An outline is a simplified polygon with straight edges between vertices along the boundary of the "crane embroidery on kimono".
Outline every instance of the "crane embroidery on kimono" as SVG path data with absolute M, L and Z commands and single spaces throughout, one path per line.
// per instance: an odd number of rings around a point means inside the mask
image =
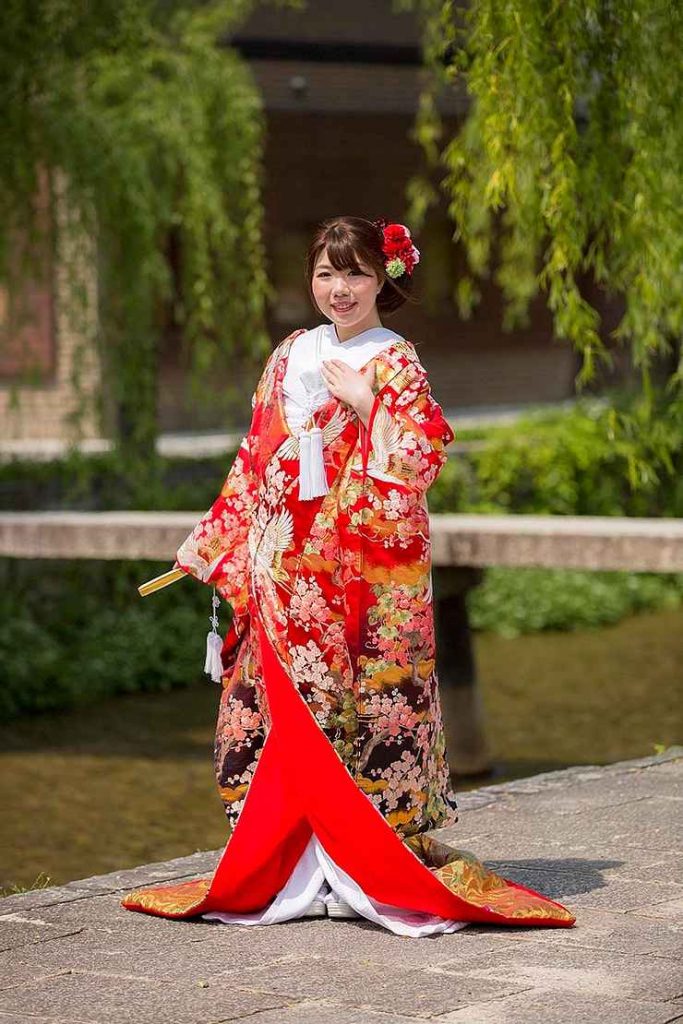
M 292 513 L 287 509 L 283 509 L 270 519 L 262 533 L 257 544 L 252 530 L 249 535 L 249 550 L 255 572 L 267 573 L 276 583 L 282 583 L 286 581 L 289 575 L 281 566 L 283 553 L 293 545 L 294 527 Z
M 367 463 L 367 473 L 372 477 L 392 483 L 401 484 L 401 478 L 389 473 L 388 468 L 391 457 L 398 454 L 401 450 L 402 432 L 400 425 L 390 415 L 381 403 L 378 407 L 373 426 L 371 441 L 372 454 Z

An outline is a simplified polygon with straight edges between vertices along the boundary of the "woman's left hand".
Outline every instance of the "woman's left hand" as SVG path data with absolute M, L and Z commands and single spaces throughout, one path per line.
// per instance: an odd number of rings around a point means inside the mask
M 372 406 L 374 398 L 372 387 L 374 380 L 375 368 L 373 364 L 359 371 L 354 370 L 346 363 L 338 359 L 331 359 L 322 361 L 321 372 L 327 386 L 334 396 L 348 404 L 360 415 L 368 408 Z

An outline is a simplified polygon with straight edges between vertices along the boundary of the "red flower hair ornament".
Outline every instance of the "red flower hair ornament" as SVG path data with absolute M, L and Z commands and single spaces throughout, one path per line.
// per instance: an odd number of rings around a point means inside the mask
M 420 260 L 420 255 L 419 251 L 412 241 L 409 229 L 405 225 L 394 223 L 387 223 L 383 218 L 372 222 L 383 232 L 383 243 L 382 248 L 385 258 L 385 273 L 394 280 L 406 274 L 412 274 L 414 267 Z

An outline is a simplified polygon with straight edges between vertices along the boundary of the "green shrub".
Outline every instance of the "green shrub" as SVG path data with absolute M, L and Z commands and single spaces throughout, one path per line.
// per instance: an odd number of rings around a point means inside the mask
M 57 510 L 90 511 L 121 510 L 183 511 L 207 509 L 215 499 L 237 451 L 229 449 L 223 456 L 207 458 L 169 458 L 160 460 L 161 476 L 158 482 L 152 477 L 131 487 L 115 453 L 85 456 L 75 452 L 65 458 L 44 463 L 16 459 L 0 464 L 0 511 Z
M 492 567 L 487 569 L 482 584 L 469 592 L 468 605 L 472 629 L 493 631 L 510 637 L 525 633 L 551 629 L 562 630 L 599 626 L 617 622 L 625 616 L 645 609 L 678 607 L 683 600 L 683 574 L 663 574 Z
M 632 449 L 615 444 L 611 438 L 612 409 L 594 400 L 584 399 L 571 410 L 523 416 L 512 425 L 491 428 L 485 446 L 464 454 L 452 456 L 429 492 L 429 508 L 435 512 L 448 511 L 490 513 L 679 517 L 683 514 L 683 427 L 678 407 L 663 404 L 660 425 L 662 444 L 671 452 L 671 473 L 646 479 L 638 490 L 629 485 Z
M 137 593 L 137 585 L 169 567 L 155 562 L 49 561 L 0 559 L 0 646 L 2 669 L 0 688 L 0 721 L 27 712 L 54 710 L 89 703 L 109 694 L 142 691 L 165 691 L 207 679 L 202 670 L 210 611 L 210 589 L 189 578 L 144 599 Z M 224 604 L 219 614 L 222 634 L 229 621 L 229 606 Z

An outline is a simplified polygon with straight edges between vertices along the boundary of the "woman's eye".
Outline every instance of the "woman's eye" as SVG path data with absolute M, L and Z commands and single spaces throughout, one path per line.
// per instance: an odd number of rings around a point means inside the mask
M 368 273 L 364 271 L 355 269 L 349 269 L 348 272 L 349 275 L 364 276 L 368 276 Z M 331 277 L 329 271 L 320 271 L 316 273 L 316 278 L 319 279 Z

